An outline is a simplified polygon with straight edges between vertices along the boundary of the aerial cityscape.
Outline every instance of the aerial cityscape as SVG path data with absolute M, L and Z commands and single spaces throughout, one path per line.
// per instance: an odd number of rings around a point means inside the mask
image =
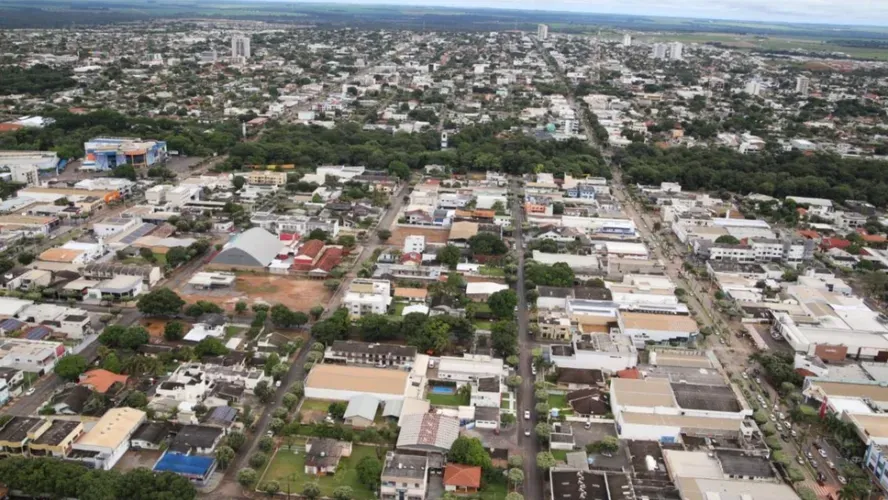
M 888 38 L 882 6 L 868 18 L 857 1 L 815 13 L 809 0 L 787 2 L 767 21 L 760 2 L 727 6 L 712 18 L 668 17 L 630 1 L 608 13 L 588 12 L 569 0 L 554 3 L 394 5 L 265 2 L 1 1 L 0 6 L 0 498 L 152 499 L 517 500 L 872 500 L 888 498 Z M 676 16 L 717 9 L 690 2 Z

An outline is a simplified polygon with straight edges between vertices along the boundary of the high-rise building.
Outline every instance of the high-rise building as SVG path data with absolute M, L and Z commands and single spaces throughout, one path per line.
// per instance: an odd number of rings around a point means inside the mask
M 673 42 L 669 44 L 669 52 L 671 60 L 682 60 L 682 56 L 683 44 L 680 42 Z
M 239 35 L 234 35 L 232 38 L 232 49 L 231 58 L 240 58 L 249 59 L 251 55 L 250 42 L 251 41 L 249 36 Z
M 632 39 L 631 35 L 627 34 L 623 34 L 622 46 L 627 47 L 631 46 Z
M 744 92 L 752 96 L 758 96 L 761 91 L 761 84 L 758 80 L 753 80 L 746 83 L 745 87 Z
M 652 52 L 651 57 L 655 59 L 665 59 L 667 52 L 667 45 L 660 43 L 654 43 L 652 46 Z
M 541 40 L 546 40 L 548 36 L 548 29 L 549 29 L 548 25 L 544 24 L 540 24 L 538 25 L 537 34 L 537 38 Z
M 807 96 L 809 87 L 809 83 L 810 81 L 808 77 L 802 76 L 798 76 L 796 79 L 796 93 L 798 93 Z

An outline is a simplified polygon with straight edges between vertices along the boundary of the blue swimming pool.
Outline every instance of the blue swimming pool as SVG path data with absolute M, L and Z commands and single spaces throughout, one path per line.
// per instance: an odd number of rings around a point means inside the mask
M 429 391 L 434 394 L 442 394 L 447 395 L 454 394 L 455 390 L 451 387 L 443 386 L 432 386 Z

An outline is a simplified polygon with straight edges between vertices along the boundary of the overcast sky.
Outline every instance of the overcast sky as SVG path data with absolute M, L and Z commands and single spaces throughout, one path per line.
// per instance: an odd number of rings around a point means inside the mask
M 888 25 L 888 0 L 671 0 L 448 0 L 332 0 L 341 3 L 357 3 L 465 7 L 587 12 L 678 17 L 692 17 L 722 19 L 839 24 Z

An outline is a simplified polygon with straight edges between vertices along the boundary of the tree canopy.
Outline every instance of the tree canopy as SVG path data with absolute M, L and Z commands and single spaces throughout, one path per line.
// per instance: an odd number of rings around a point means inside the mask
M 153 316 L 171 316 L 180 312 L 185 303 L 175 292 L 168 288 L 160 288 L 141 296 L 137 304 L 139 311 L 146 315 Z

